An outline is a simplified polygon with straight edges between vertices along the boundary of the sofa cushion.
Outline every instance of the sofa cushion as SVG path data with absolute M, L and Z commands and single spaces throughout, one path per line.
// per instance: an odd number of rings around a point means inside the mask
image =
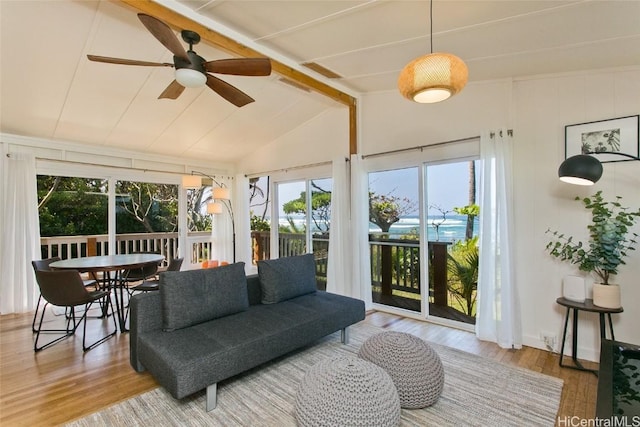
M 299 296 L 315 292 L 317 289 L 317 285 L 315 275 L 315 262 L 313 254 L 280 258 L 279 259 L 258 261 L 258 273 L 260 281 L 262 293 L 262 304 L 273 304 Z
M 171 331 L 187 327 L 210 320 L 246 310 L 249 306 L 246 278 L 243 261 L 229 265 L 211 269 L 206 269 L 177 272 L 165 272 L 160 275 L 160 282 L 159 289 L 161 298 L 163 330 Z

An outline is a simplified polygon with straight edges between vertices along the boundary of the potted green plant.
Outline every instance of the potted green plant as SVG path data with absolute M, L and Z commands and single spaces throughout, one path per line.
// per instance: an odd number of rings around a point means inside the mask
M 632 211 L 620 204 L 621 197 L 617 196 L 615 201 L 605 201 L 602 196 L 602 192 L 598 191 L 595 195 L 585 198 L 576 197 L 576 201 L 581 199 L 585 207 L 591 211 L 592 218 L 591 224 L 587 226 L 589 233 L 589 240 L 587 244 L 580 242 L 574 243 L 573 237 L 568 237 L 556 231 L 546 230 L 555 238 L 547 244 L 546 249 L 553 257 L 578 265 L 579 270 L 594 274 L 600 279 L 600 283 L 593 283 L 593 304 L 608 308 L 620 308 L 620 290 L 618 286 L 610 283 L 611 276 L 617 274 L 619 266 L 625 264 L 624 260 L 635 247 L 638 234 L 630 230 L 640 216 L 640 209 Z

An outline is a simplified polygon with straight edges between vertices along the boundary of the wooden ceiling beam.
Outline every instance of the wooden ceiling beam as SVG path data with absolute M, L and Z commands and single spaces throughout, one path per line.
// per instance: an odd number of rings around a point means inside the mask
M 158 18 L 177 30 L 188 29 L 196 32 L 211 45 L 231 54 L 241 57 L 264 57 L 267 56 L 226 36 L 176 12 L 150 0 L 119 0 L 120 2 L 134 9 L 138 12 L 145 13 Z M 356 99 L 349 95 L 270 57 L 273 71 L 304 86 L 349 107 L 349 154 L 357 154 L 357 144 Z

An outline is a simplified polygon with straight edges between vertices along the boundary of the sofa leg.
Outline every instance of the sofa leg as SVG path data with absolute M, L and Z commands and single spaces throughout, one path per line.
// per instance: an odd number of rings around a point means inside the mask
M 348 327 L 346 327 L 341 330 L 341 342 L 344 344 L 348 344 L 349 342 L 349 331 Z
M 215 383 L 208 386 L 207 385 L 206 396 L 206 411 L 209 412 L 216 408 L 217 402 L 217 395 L 216 397 L 217 389 L 217 384 Z

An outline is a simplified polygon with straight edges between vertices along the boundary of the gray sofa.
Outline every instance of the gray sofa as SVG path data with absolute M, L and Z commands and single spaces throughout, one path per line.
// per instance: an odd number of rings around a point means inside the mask
M 316 290 L 315 263 L 312 254 L 258 262 L 258 275 L 245 276 L 243 262 L 213 269 L 161 273 L 159 291 L 136 295 L 131 298 L 130 363 L 137 372 L 148 370 L 175 398 L 179 399 L 206 388 L 207 392 L 207 412 L 216 406 L 216 383 L 309 344 L 328 334 L 341 330 L 343 343 L 348 340 L 346 327 L 365 319 L 364 303 L 360 300 Z

